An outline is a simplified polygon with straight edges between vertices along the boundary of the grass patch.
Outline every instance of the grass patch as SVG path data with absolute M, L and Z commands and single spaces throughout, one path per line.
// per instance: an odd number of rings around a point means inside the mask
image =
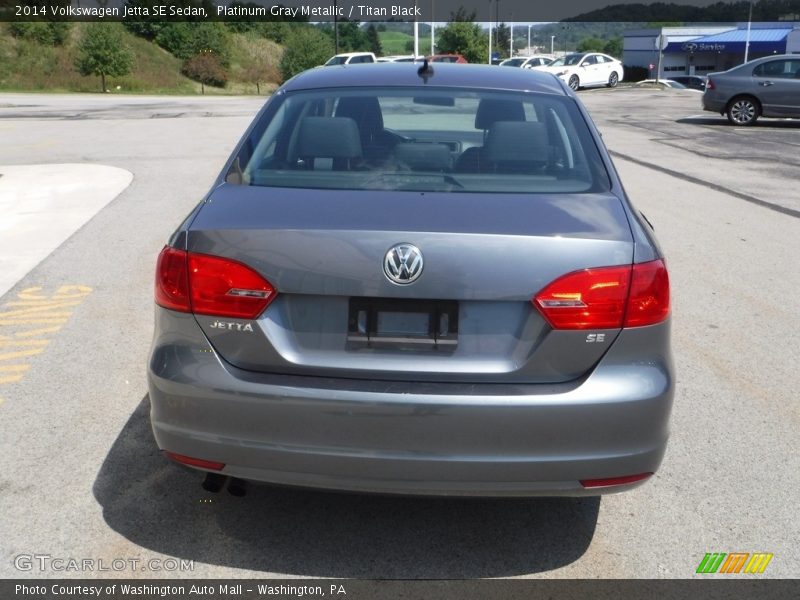
M 74 23 L 69 38 L 63 47 L 48 47 L 29 40 L 13 38 L 6 23 L 0 23 L 0 91 L 100 92 L 100 77 L 83 77 L 74 66 L 78 43 L 87 24 Z M 125 31 L 122 38 L 135 55 L 131 73 L 122 77 L 107 77 L 107 84 L 111 92 L 159 94 L 201 94 L 201 85 L 180 74 L 182 61 L 155 44 Z M 249 34 L 232 34 L 231 39 L 231 63 L 229 69 L 229 84 L 224 88 L 205 87 L 206 94 L 257 94 L 257 80 L 261 94 L 270 94 L 277 86 L 281 78 L 277 67 L 283 50 L 281 46 L 269 40 Z
M 414 36 L 398 31 L 384 31 L 378 32 L 379 38 L 384 55 L 400 55 L 413 53 L 413 49 L 408 51 L 407 46 L 409 42 L 413 45 Z

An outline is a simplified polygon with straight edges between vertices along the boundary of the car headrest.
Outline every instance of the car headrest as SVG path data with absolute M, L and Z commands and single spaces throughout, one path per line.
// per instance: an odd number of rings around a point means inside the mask
M 443 144 L 433 143 L 401 143 L 396 146 L 394 150 L 394 155 L 395 159 L 400 166 L 417 171 L 446 171 L 451 169 L 452 165 L 452 159 L 449 148 Z
M 479 102 L 475 118 L 475 129 L 489 130 L 496 121 L 525 121 L 525 113 L 522 103 L 518 101 L 501 99 L 484 98 Z
M 484 146 L 486 159 L 491 163 L 508 162 L 543 162 L 548 160 L 549 154 L 549 143 L 546 126 L 542 122 L 514 122 L 513 121 L 496 121 L 490 129 Z
M 366 96 L 364 97 L 341 97 L 337 105 L 335 113 L 335 117 L 344 117 L 353 119 L 357 124 L 362 134 L 369 136 L 383 129 L 383 123 L 382 112 L 377 98 Z
M 355 121 L 351 118 L 333 117 L 320 117 L 314 116 L 303 118 L 299 125 L 295 155 L 299 157 L 330 158 L 358 158 L 362 156 L 362 149 L 358 128 Z

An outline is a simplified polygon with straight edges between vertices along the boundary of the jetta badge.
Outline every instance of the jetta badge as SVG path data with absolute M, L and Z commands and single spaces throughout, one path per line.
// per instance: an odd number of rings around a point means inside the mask
M 424 264 L 422 254 L 417 247 L 411 244 L 404 243 L 395 245 L 386 254 L 384 260 L 384 273 L 391 282 L 402 285 L 409 284 L 417 280 L 420 276 L 422 272 Z

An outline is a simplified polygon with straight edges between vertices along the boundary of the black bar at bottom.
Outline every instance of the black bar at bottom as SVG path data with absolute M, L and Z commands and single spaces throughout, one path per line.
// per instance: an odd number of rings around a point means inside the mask
M 48 579 L 0 580 L 0 596 L 1 600 L 22 599 L 82 600 L 89 599 L 109 600 L 128 599 L 151 600 L 169 599 L 176 600 L 188 599 L 285 600 L 301 598 L 316 599 L 378 600 L 383 599 L 421 600 L 486 600 L 495 598 L 505 600 L 552 599 L 587 600 L 652 600 L 692 599 L 715 600 L 741 599 L 780 600 L 800 597 L 800 580 L 780 579 L 773 580 L 753 579 L 733 575 L 725 578 L 681 580 L 541 580 L 376 580 L 326 579 L 249 579 L 245 580 L 185 579 L 116 580 L 110 579 Z

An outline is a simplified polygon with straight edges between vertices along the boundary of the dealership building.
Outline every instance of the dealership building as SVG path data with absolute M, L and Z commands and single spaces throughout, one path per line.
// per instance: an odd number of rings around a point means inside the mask
M 651 69 L 652 78 L 656 76 L 659 40 L 663 49 L 660 77 L 666 78 L 676 75 L 699 75 L 726 70 L 744 62 L 745 52 L 749 38 L 748 60 L 775 54 L 800 54 L 800 24 L 793 22 L 778 22 L 774 23 L 752 23 L 749 32 L 747 22 L 734 25 L 671 27 L 632 30 L 624 33 L 623 62 L 626 66 L 639 66 Z

